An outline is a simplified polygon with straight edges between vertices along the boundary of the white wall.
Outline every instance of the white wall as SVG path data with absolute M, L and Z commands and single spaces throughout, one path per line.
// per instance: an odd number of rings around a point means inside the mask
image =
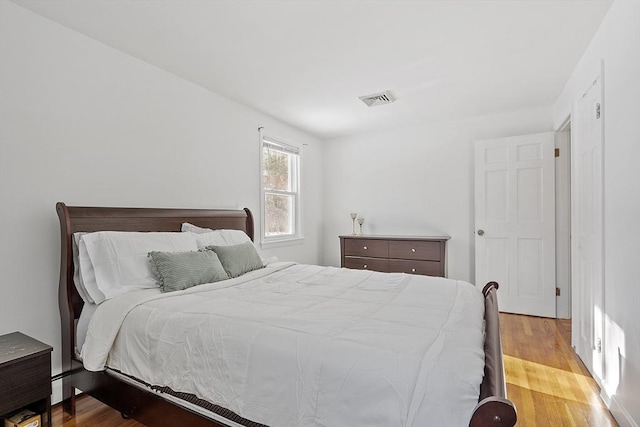
M 58 222 L 54 206 L 58 200 L 73 205 L 164 207 L 250 208 L 257 215 L 259 206 L 259 156 L 257 127 L 261 126 L 291 143 L 306 144 L 304 155 L 303 190 L 311 195 L 322 194 L 322 154 L 317 140 L 308 135 L 32 13 L 10 2 L 0 2 L 0 334 L 19 330 L 53 346 L 53 374 L 60 372 L 60 334 L 57 296 L 60 252 Z M 321 197 L 305 197 L 304 202 L 305 244 L 271 250 L 263 254 L 308 263 L 320 262 Z
M 640 406 L 637 401 L 640 394 L 640 158 L 640 0 L 616 0 L 554 106 L 554 121 L 556 128 L 569 116 L 574 103 L 589 85 L 599 71 L 600 61 L 604 60 L 604 247 L 605 335 L 604 340 L 605 376 L 602 380 L 606 400 L 611 399 L 611 409 L 622 426 L 640 425 Z
M 549 131 L 553 130 L 550 107 L 533 109 L 451 122 L 429 124 L 330 140 L 325 142 L 324 159 L 326 170 L 324 177 L 325 196 L 324 201 L 324 264 L 340 266 L 339 235 L 351 233 L 350 212 L 356 212 L 365 217 L 365 233 L 427 235 L 431 233 L 451 235 L 448 245 L 448 277 L 474 282 L 475 272 L 474 251 L 473 141 Z M 394 108 L 390 106 L 376 108 Z

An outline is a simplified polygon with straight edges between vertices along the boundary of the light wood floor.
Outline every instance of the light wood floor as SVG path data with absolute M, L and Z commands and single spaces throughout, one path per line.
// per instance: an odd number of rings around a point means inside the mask
M 518 412 L 518 426 L 553 427 L 571 426 L 582 427 L 612 427 L 617 425 L 599 397 L 599 389 L 584 366 L 574 353 L 570 345 L 570 321 L 550 319 L 508 314 L 502 313 L 501 320 L 503 346 L 508 392 L 508 396 L 516 405 Z M 77 427 L 88 426 L 126 427 L 143 425 L 131 420 L 123 420 L 118 412 L 87 396 L 78 399 L 77 414 L 74 418 L 62 413 L 61 406 L 53 409 L 53 426 Z
M 618 426 L 599 396 L 599 388 L 584 365 L 576 355 L 571 347 L 570 320 L 550 319 L 502 313 L 500 316 L 507 383 L 507 395 L 516 405 L 518 413 L 518 426 L 553 427 L 567 426 L 586 427 L 605 427 Z

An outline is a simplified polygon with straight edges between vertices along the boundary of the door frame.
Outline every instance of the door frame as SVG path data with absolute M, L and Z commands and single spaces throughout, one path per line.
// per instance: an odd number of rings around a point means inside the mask
M 572 287 L 571 272 L 572 268 L 571 253 L 571 122 L 569 116 L 562 124 L 555 133 L 555 147 L 558 151 L 555 164 L 556 172 L 555 179 L 556 215 L 556 284 L 557 288 L 556 303 L 556 319 L 571 319 Z

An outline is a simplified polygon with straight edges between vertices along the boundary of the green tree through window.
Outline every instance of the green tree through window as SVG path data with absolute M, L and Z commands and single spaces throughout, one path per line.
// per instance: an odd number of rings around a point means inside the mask
M 264 240 L 292 237 L 298 236 L 299 170 L 299 149 L 267 139 L 263 139 L 262 146 L 262 173 L 264 229 L 263 236 Z

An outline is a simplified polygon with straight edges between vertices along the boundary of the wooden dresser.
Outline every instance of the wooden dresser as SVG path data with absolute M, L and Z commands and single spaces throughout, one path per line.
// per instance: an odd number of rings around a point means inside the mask
M 448 236 L 390 236 L 362 235 L 344 235 L 340 236 L 341 253 L 341 266 L 346 268 L 359 269 L 365 269 L 383 272 L 400 272 L 404 273 L 446 277 L 446 243 L 449 238 Z

